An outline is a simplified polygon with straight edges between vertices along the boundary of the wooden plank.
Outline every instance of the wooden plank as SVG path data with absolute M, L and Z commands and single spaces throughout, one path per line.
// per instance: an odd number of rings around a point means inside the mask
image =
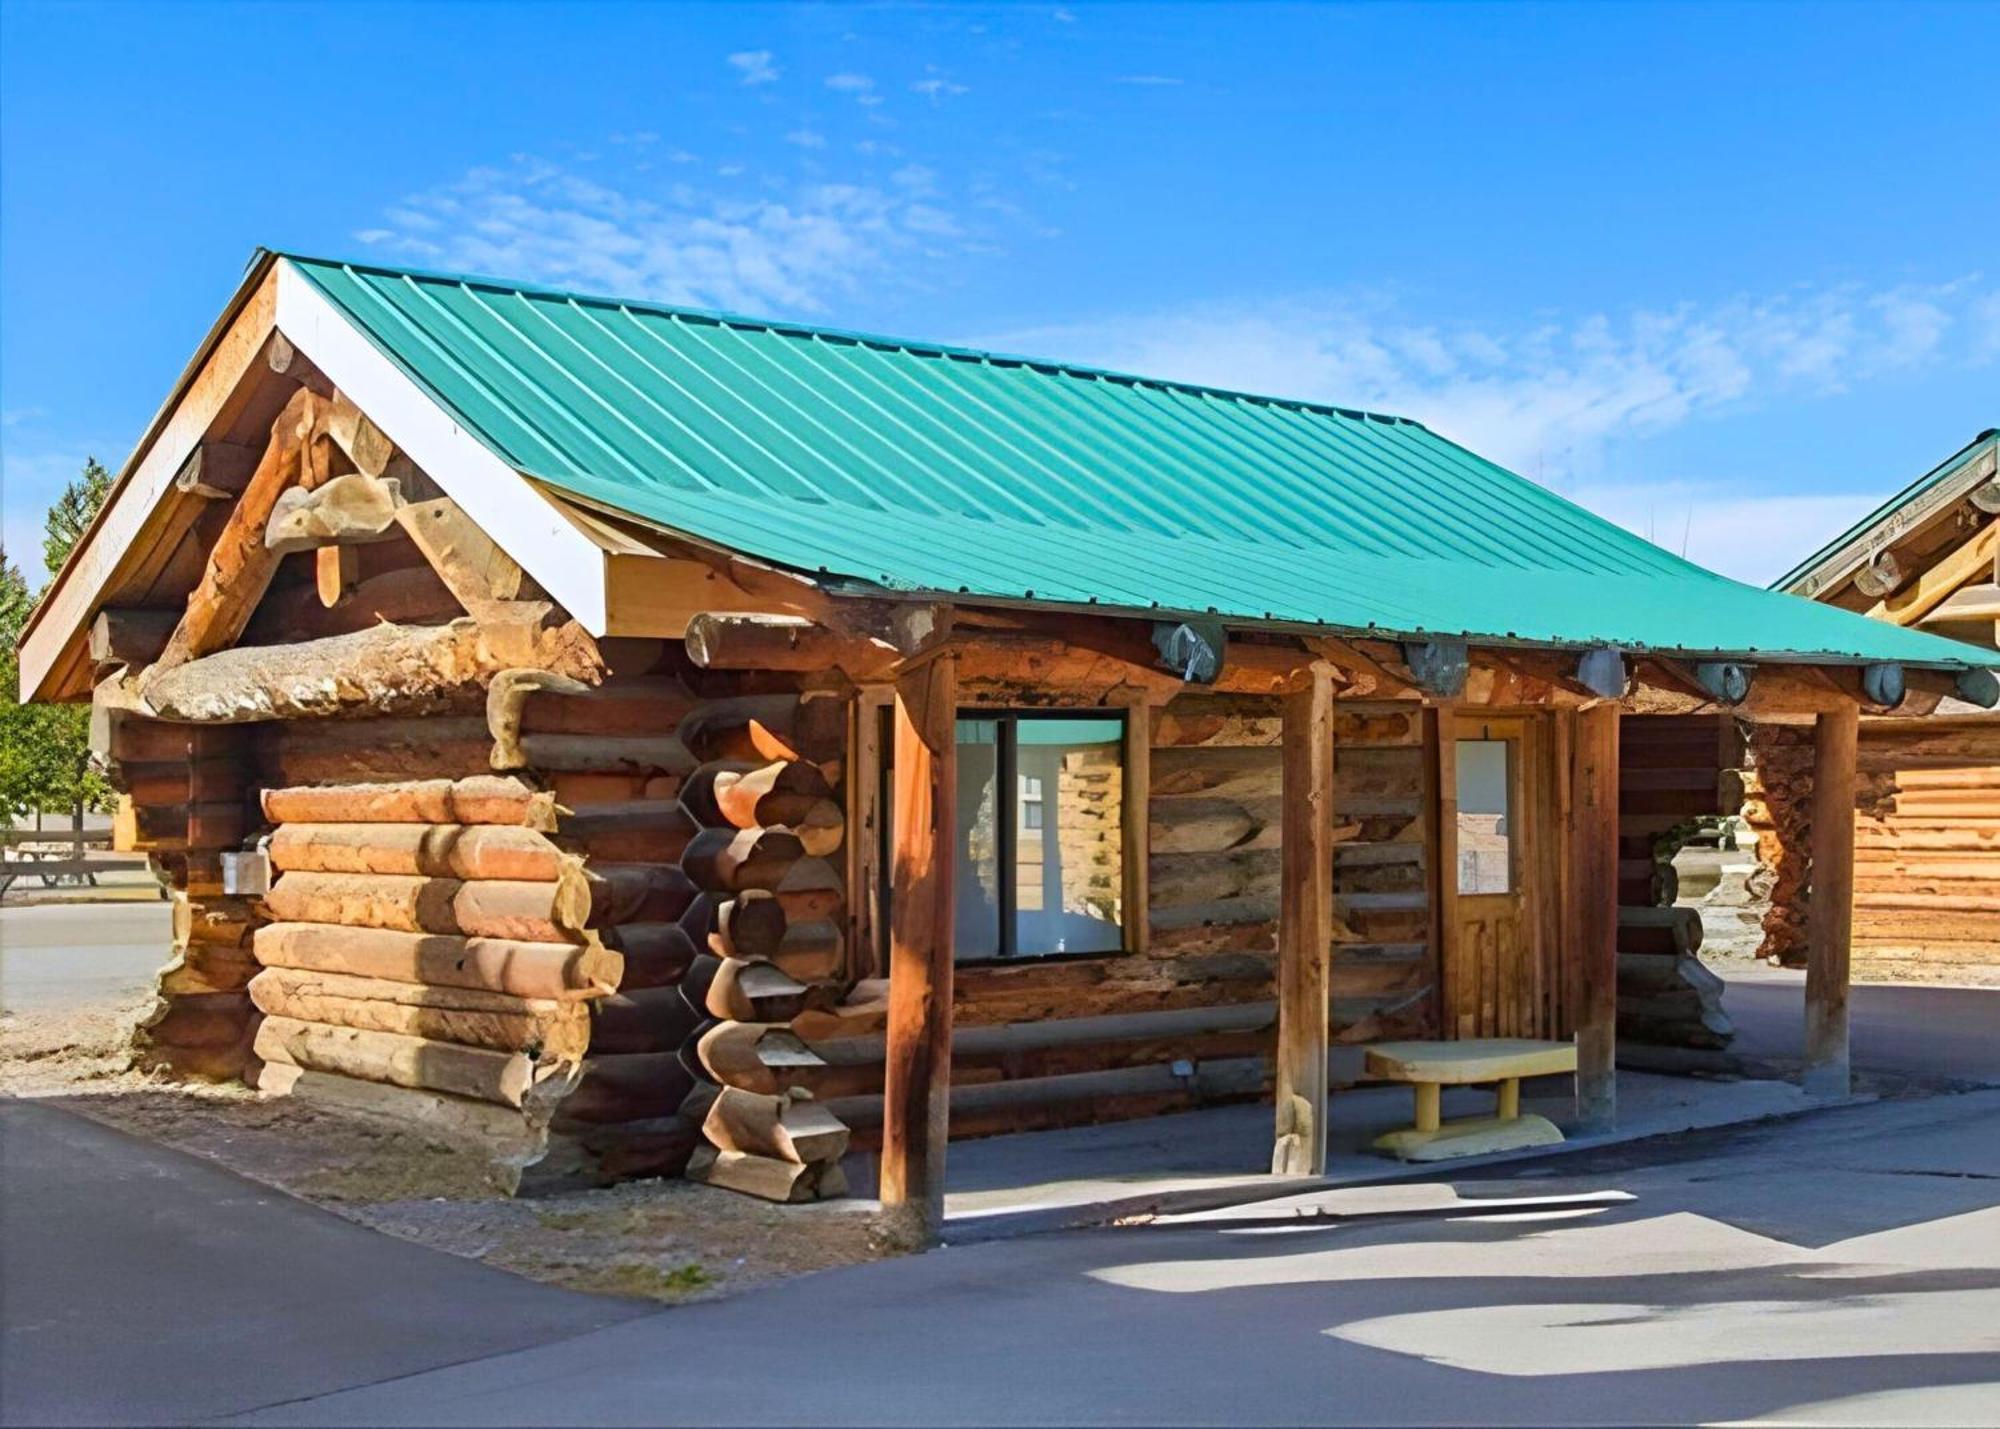
M 1579 1124 L 1593 1130 L 1609 1128 L 1616 1120 L 1615 1048 L 1617 960 L 1618 706 L 1608 702 L 1577 712 L 1572 748 L 1570 872 L 1566 928 L 1575 945 L 1578 1000 L 1575 1013 L 1578 1066 L 1576 1092 Z
M 933 1243 L 942 1226 L 946 1143 L 948 1132 L 952 1022 L 956 817 L 956 661 L 945 653 L 902 675 L 896 683 L 893 768 L 891 948 L 880 1188 L 885 1234 L 899 1243 L 915 1246 Z
M 1430 710 L 1432 736 L 1435 743 L 1436 789 L 1432 835 L 1436 851 L 1437 889 L 1435 916 L 1441 991 L 1441 1034 L 1447 1038 L 1471 1035 L 1471 1004 L 1477 988 L 1469 987 L 1461 966 L 1461 933 L 1458 893 L 1458 817 L 1456 767 L 1456 734 L 1452 710 L 1447 706 Z
M 1820 714 L 1815 723 L 1813 788 L 1811 814 L 1811 886 L 1807 925 L 1806 1040 L 1803 1085 L 1809 1094 L 1842 1097 L 1850 1092 L 1848 1007 L 1853 911 L 1855 793 L 1859 711 L 1849 708 Z
M 1313 665 L 1306 688 L 1286 698 L 1283 716 L 1283 832 L 1278 971 L 1279 1028 L 1275 1065 L 1276 1132 L 1271 1169 L 1273 1174 L 1321 1176 L 1326 1168 L 1329 1025 L 1329 950 L 1332 933 L 1333 685 L 1331 667 L 1323 662 Z

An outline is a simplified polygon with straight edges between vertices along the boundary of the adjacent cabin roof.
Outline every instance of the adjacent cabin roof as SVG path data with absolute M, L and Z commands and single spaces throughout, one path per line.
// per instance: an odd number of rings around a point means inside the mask
M 1361 632 L 1802 659 L 1893 660 L 1949 667 L 1969 664 L 1964 647 L 1732 581 L 1687 562 L 1407 419 L 1000 354 L 474 278 L 292 257 L 291 261 L 347 319 L 507 465 L 562 492 L 735 551 L 840 582 L 895 591 L 1182 613 Z
M 1822 599 L 1874 557 L 1966 500 L 1973 491 L 1996 479 L 1996 458 L 2000 458 L 2000 429 L 1989 428 L 1934 468 L 1910 483 L 1771 583 L 1771 589 Z

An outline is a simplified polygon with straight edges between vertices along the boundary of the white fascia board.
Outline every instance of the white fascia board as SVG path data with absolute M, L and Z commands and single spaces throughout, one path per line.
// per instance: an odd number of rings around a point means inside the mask
M 277 327 L 503 550 L 523 567 L 583 628 L 600 637 L 607 629 L 606 565 L 603 550 L 577 529 L 524 477 L 479 440 L 356 328 L 289 260 L 278 261 Z

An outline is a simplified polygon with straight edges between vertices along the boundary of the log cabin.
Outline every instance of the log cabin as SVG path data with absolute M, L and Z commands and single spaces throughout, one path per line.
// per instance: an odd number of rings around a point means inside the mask
M 1844 1088 L 1851 789 L 1858 716 L 1996 699 L 1976 652 L 1951 640 L 1714 576 L 1405 419 L 1003 355 L 500 282 L 260 252 L 36 612 L 20 647 L 27 696 L 92 703 L 94 740 L 175 900 L 175 945 L 137 1044 L 154 1066 L 388 1113 L 487 1145 L 514 1185 L 679 1172 L 780 1201 L 837 1195 L 849 1146 L 879 1147 L 884 1214 L 919 1240 L 938 1224 L 947 1138 L 1265 1097 L 1275 1106 L 1274 1170 L 1322 1169 L 1336 1054 L 1387 1039 L 1573 1038 L 1580 1122 L 1615 1117 L 1621 727 L 1724 712 L 1804 729 L 1819 779 L 1811 931 L 1814 1085 Z
M 1948 696 L 1924 719 L 1911 721 L 1864 716 L 1860 729 L 1856 805 L 1854 958 L 1866 976 L 1957 981 L 2000 973 L 2000 714 Z M 2000 431 L 1989 429 L 1806 558 L 1773 587 L 1897 626 L 1946 635 L 1983 649 L 1991 666 L 2000 664 Z M 1807 814 L 1812 771 L 1795 734 L 1767 728 L 1753 738 L 1748 813 L 1760 835 L 1759 857 L 1773 877 L 1774 903 L 1766 918 L 1763 955 L 1795 965 L 1805 958 L 1805 928 L 1794 893 L 1809 875 Z

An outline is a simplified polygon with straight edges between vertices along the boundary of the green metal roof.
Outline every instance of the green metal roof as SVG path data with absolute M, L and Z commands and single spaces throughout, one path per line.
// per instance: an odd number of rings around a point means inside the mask
M 1806 579 L 1836 557 L 1859 557 L 1865 553 L 1852 547 L 1886 528 L 1882 534 L 1892 541 L 1912 528 L 1907 524 L 1890 531 L 1891 519 L 1928 504 L 1925 499 L 1935 492 L 1940 503 L 1963 499 L 1963 489 L 1952 491 L 1952 486 L 1964 487 L 1954 479 L 1967 471 L 1980 457 L 2000 443 L 2000 429 L 1987 429 L 1943 462 L 1908 485 L 1772 582 L 1772 590 L 1794 591 L 1803 595 L 1815 594 Z M 1935 512 L 1926 512 L 1916 518 L 1919 523 Z
M 292 257 L 294 264 L 384 352 L 506 463 L 554 488 L 774 564 L 891 590 L 1193 614 L 1376 634 L 1954 666 L 1977 663 L 1972 648 L 1730 581 L 1684 561 L 1406 419 L 982 352 L 479 279 Z

